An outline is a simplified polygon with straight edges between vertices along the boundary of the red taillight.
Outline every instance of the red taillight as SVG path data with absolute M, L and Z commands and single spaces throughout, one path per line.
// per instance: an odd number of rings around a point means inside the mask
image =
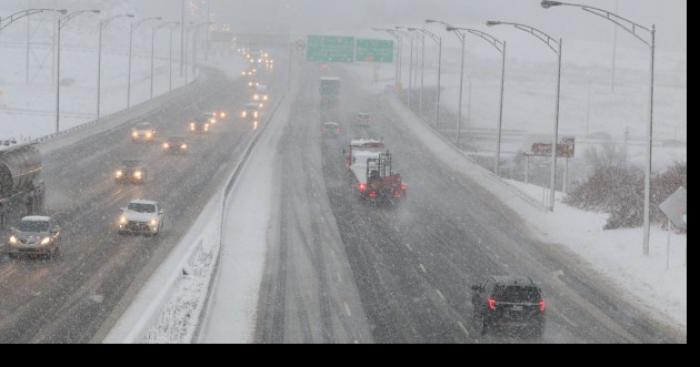
M 490 310 L 495 310 L 496 308 L 496 300 L 492 298 L 489 298 L 488 301 L 488 306 Z
M 394 193 L 394 197 L 396 198 L 400 198 L 401 196 L 401 191 L 397 191 L 395 192 Z
M 401 184 L 401 190 L 406 191 L 408 187 L 406 184 Z
M 541 300 L 539 303 L 539 308 L 541 312 L 545 312 L 546 306 L 546 304 L 544 300 Z
M 371 192 L 369 195 L 371 199 L 376 199 L 377 197 L 377 193 L 375 192 Z
M 359 184 L 359 186 L 358 187 L 360 192 L 363 193 L 366 191 L 366 184 Z

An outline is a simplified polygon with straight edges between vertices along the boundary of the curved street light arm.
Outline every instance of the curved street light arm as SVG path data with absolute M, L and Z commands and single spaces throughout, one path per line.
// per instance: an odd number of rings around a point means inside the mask
M 127 17 L 132 18 L 134 17 L 134 14 L 119 14 L 103 20 L 100 22 L 100 26 L 104 28 L 104 27 L 108 26 L 111 22 L 117 19 L 123 18 Z
M 441 40 L 441 37 L 435 33 L 423 28 L 412 28 L 411 30 L 419 31 L 420 32 L 428 36 L 435 42 L 439 44 Z
M 59 28 L 61 29 L 69 22 L 76 17 L 85 13 L 89 13 L 91 12 L 97 14 L 98 14 L 102 11 L 99 10 L 80 10 L 70 13 L 63 18 L 59 18 Z
M 597 16 L 608 20 L 614 23 L 647 45 L 651 47 L 651 42 L 641 36 L 638 32 L 639 28 L 650 34 L 651 36 L 652 30 L 647 27 L 616 14 L 606 10 L 599 8 L 586 5 L 562 2 L 553 2 L 543 1 L 542 5 L 546 8 L 553 6 L 565 6 L 576 7 Z
M 515 27 L 515 28 L 530 34 L 545 43 L 555 54 L 559 54 L 559 41 L 540 30 L 531 26 L 526 25 L 518 23 L 497 21 L 488 21 L 487 24 L 488 26 L 501 25 L 510 25 Z
M 0 31 L 4 29 L 13 23 L 29 16 L 45 12 L 56 12 L 62 14 L 67 14 L 67 9 L 26 9 L 28 10 L 19 11 L 9 16 L 4 18 L 0 17 Z M 5 24 L 2 23 L 5 22 Z
M 462 30 L 478 37 L 486 41 L 500 52 L 502 53 L 503 51 L 504 42 L 485 32 L 476 29 L 466 28 L 455 28 L 461 30 Z

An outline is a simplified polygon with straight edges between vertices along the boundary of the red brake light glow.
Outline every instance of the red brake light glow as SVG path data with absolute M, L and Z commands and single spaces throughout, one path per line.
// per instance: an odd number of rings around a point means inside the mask
M 490 310 L 495 310 L 496 308 L 496 300 L 492 298 L 489 298 L 488 301 L 488 306 Z
M 546 304 L 544 300 L 541 300 L 539 303 L 539 308 L 541 312 L 544 312 L 546 308 Z
M 366 190 L 366 184 L 359 184 L 359 188 L 360 192 L 364 193 Z

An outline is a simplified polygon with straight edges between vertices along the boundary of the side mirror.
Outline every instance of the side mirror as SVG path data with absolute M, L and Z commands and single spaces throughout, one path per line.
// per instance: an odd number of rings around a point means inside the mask
M 53 227 L 51 231 L 52 234 L 58 234 L 61 230 L 60 226 L 57 225 Z
M 164 214 L 164 210 L 162 209 L 160 209 L 159 212 L 160 215 L 163 215 Z
M 472 290 L 476 292 L 482 292 L 483 288 L 482 287 L 478 285 L 475 285 L 471 287 Z

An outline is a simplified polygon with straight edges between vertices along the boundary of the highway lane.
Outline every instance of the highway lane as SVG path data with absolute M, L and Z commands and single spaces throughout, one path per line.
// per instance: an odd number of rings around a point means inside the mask
M 391 279 L 393 275 L 397 284 L 405 284 L 424 305 L 406 311 L 425 310 L 425 318 L 410 317 L 421 336 L 429 341 L 443 341 L 451 339 L 440 325 L 444 323 L 459 331 L 451 338 L 479 342 L 514 342 L 522 340 L 507 334 L 484 338 L 477 336 L 471 322 L 470 285 L 476 284 L 481 276 L 492 274 L 522 274 L 530 276 L 543 286 L 549 306 L 544 342 L 671 342 L 684 339 L 677 332 L 629 301 L 624 292 L 618 289 L 559 246 L 538 241 L 518 216 L 500 203 L 498 199 L 458 173 L 451 170 L 430 154 L 416 138 L 402 130 L 401 122 L 386 105 L 382 97 L 363 93 L 348 75 L 343 74 L 346 85 L 344 98 L 348 103 L 348 112 L 369 109 L 379 123 L 364 134 L 383 137 L 394 154 L 396 172 L 402 172 L 409 185 L 409 199 L 397 210 L 370 211 L 367 216 L 357 215 L 364 207 L 342 214 L 335 214 L 339 218 L 352 218 L 370 227 L 363 233 L 381 233 L 380 238 L 388 238 L 377 246 L 372 238 L 363 246 L 345 243 L 370 253 L 369 258 L 385 255 L 393 269 L 399 269 L 403 272 L 389 272 L 385 278 Z M 441 318 L 428 306 L 435 303 L 445 311 Z M 346 232 L 351 235 L 358 231 L 355 225 Z M 338 195 L 338 202 L 343 204 L 346 197 Z M 323 156 L 331 158 L 336 148 Z M 327 177 L 337 177 L 337 173 L 331 173 Z M 336 153 L 334 160 L 341 159 Z M 416 269 L 414 274 L 408 269 Z
M 187 230 L 213 192 L 220 186 L 254 131 L 253 123 L 242 121 L 236 117 L 250 94 L 240 81 L 230 81 L 220 74 L 210 76 L 210 88 L 189 105 L 172 106 L 144 119 L 152 121 L 161 138 L 171 135 L 187 135 L 192 151 L 186 156 L 165 156 L 158 144 L 135 144 L 130 141 L 129 128 L 136 120 L 114 130 L 96 135 L 45 157 L 43 176 L 47 185 L 47 210 L 58 219 L 64 229 L 60 258 L 48 261 L 29 259 L 10 260 L 6 257 L 0 259 L 0 336 L 0 342 L 89 342 L 120 307 L 129 302 L 123 296 L 134 293 Z M 135 197 L 159 200 L 166 211 L 164 232 L 156 238 L 121 236 L 114 231 L 115 221 L 122 207 Z M 119 186 L 112 181 L 112 173 L 123 159 L 143 159 L 149 168 L 149 180 L 144 186 Z M 231 119 L 217 124 L 208 136 L 190 136 L 186 131 L 186 120 L 206 111 L 224 107 L 231 115 Z
M 296 92 L 285 126 L 284 134 L 278 146 L 279 170 L 277 183 L 278 213 L 274 218 L 275 233 L 267 251 L 266 270 L 262 283 L 255 340 L 264 343 L 371 343 L 371 334 L 353 280 L 353 276 L 327 196 L 322 170 L 322 160 L 319 142 L 320 137 L 318 105 L 318 86 L 314 82 L 318 76 L 306 67 L 301 73 L 302 84 Z
M 323 219 L 336 227 L 345 251 L 333 252 L 347 257 L 337 262 L 350 264 L 352 279 L 344 278 L 345 288 L 359 290 L 342 295 L 351 304 L 360 304 L 374 343 L 503 343 L 533 342 L 562 343 L 676 342 L 685 340 L 684 335 L 629 301 L 625 294 L 560 246 L 540 242 L 520 218 L 491 194 L 437 159 L 413 136 L 401 129 L 401 122 L 388 107 L 382 96 L 363 91 L 348 74 L 336 70 L 343 79 L 343 124 L 346 134 L 338 139 L 323 139 L 316 134 L 305 133 L 321 127 L 318 118 L 318 95 L 302 94 L 299 109 L 293 117 L 298 136 L 280 150 L 295 157 L 288 161 L 284 185 L 290 188 L 283 199 L 281 232 L 302 233 L 318 224 L 316 218 L 324 210 L 307 210 L 304 206 L 328 204 L 334 216 Z M 331 332 L 327 315 L 302 322 L 289 322 L 303 317 L 298 311 L 304 305 L 319 304 L 333 310 L 337 298 L 328 294 L 319 262 L 309 261 L 312 256 L 289 255 L 304 245 L 309 253 L 333 249 L 337 240 L 331 236 L 321 247 L 313 236 L 293 236 L 283 237 L 268 264 L 267 288 L 263 287 L 259 311 L 258 334 L 263 341 L 304 342 L 314 335 L 314 326 L 327 333 L 314 341 L 343 341 Z M 527 274 L 543 287 L 548 305 L 546 331 L 541 341 L 504 332 L 481 337 L 472 323 L 471 286 L 490 274 Z M 342 150 L 350 138 L 382 136 L 394 154 L 395 171 L 401 172 L 409 187 L 407 201 L 397 208 L 370 208 L 357 197 L 343 163 Z M 377 125 L 368 129 L 358 129 L 348 124 L 355 112 L 371 112 Z M 318 162 L 313 160 L 321 146 L 323 183 L 312 179 L 318 172 Z M 300 293 L 308 298 L 302 302 L 293 295 Z M 320 75 L 311 71 L 310 80 L 316 81 Z M 309 273 L 315 277 L 293 276 Z M 318 82 L 310 83 L 311 88 L 317 88 Z

